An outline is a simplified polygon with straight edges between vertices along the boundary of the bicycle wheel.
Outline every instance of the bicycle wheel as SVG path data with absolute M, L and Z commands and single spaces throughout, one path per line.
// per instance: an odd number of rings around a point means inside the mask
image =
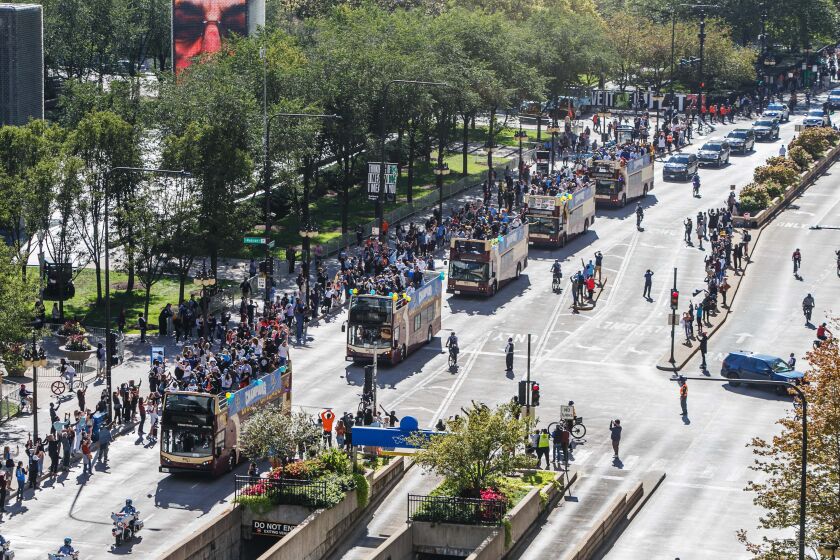
M 85 391 L 86 385 L 82 380 L 74 380 L 73 385 L 72 383 L 71 390 L 74 391 L 81 390 Z
M 578 423 L 573 426 L 571 430 L 571 435 L 576 439 L 581 439 L 585 436 L 586 432 L 586 427 L 582 424 Z
M 59 380 L 55 380 L 51 385 L 51 390 L 54 395 L 60 395 L 64 393 L 66 389 L 66 386 L 64 382 Z

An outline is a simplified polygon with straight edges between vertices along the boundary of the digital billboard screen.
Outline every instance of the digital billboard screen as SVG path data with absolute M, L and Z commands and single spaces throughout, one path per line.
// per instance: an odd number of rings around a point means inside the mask
M 264 0 L 173 0 L 172 11 L 172 35 L 173 63 L 176 74 L 191 65 L 195 56 L 219 51 L 223 40 L 233 34 L 244 36 L 255 31 L 258 25 L 264 24 Z

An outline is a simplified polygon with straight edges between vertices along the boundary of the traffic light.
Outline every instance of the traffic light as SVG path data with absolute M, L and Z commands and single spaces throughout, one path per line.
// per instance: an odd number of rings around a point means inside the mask
M 373 392 L 373 385 L 374 381 L 373 379 L 374 365 L 366 365 L 364 368 L 364 380 L 363 393 L 370 396 Z
M 678 308 L 679 294 L 678 290 L 671 289 L 671 309 L 673 310 L 677 310 Z
M 536 382 L 532 382 L 531 391 L 531 406 L 539 406 L 540 394 L 540 385 Z
M 262 260 L 258 262 L 258 267 L 259 273 L 264 274 L 268 273 L 267 272 L 267 265 L 266 261 Z
M 528 382 L 524 380 L 520 380 L 518 384 L 518 403 L 524 406 L 527 402 L 527 388 Z

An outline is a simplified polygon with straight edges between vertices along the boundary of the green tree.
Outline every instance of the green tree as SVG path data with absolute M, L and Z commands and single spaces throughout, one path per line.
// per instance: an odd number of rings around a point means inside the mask
M 101 263 L 104 256 L 105 243 L 104 230 L 106 181 L 109 170 L 119 166 L 130 166 L 135 167 L 139 165 L 139 152 L 137 136 L 133 127 L 112 112 L 94 112 L 86 116 L 68 138 L 69 153 L 81 160 L 80 179 L 82 188 L 75 210 L 75 228 L 94 265 L 97 287 L 97 303 L 102 301 Z M 126 191 L 135 179 L 129 174 L 119 173 L 110 177 L 109 189 L 113 193 Z M 108 200 L 109 208 L 119 214 L 120 210 L 112 207 L 113 201 Z
M 800 385 L 808 404 L 808 459 L 806 509 L 806 549 L 808 559 L 818 559 L 815 549 L 822 542 L 838 542 L 840 535 L 840 424 L 840 356 L 836 338 L 806 355 L 811 367 L 806 373 L 807 384 Z M 762 482 L 751 482 L 745 490 L 757 494 L 753 501 L 765 511 L 758 521 L 761 529 L 772 530 L 771 536 L 764 536 L 761 543 L 751 542 L 743 529 L 737 533 L 746 548 L 757 560 L 780 560 L 797 557 L 797 540 L 788 537 L 798 526 L 800 487 L 802 428 L 801 419 L 801 408 L 794 406 L 778 423 L 782 431 L 769 441 L 755 437 L 751 443 L 755 457 L 754 470 L 765 475 Z M 837 329 L 840 325 L 835 318 L 833 326 Z
M 313 416 L 302 412 L 287 413 L 278 406 L 271 405 L 262 407 L 253 412 L 243 424 L 239 440 L 239 451 L 253 460 L 272 457 L 283 459 L 289 459 L 293 458 L 301 446 L 318 441 L 321 436 L 321 432 Z
M 33 307 L 37 293 L 36 288 L 37 284 L 30 280 L 26 280 L 21 277 L 19 269 L 14 261 L 15 256 L 11 248 L 4 244 L 0 244 L 0 355 L 9 367 L 20 366 L 19 345 L 26 341 L 31 329 L 30 321 L 34 319 Z
M 475 406 L 462 417 L 448 422 L 446 433 L 432 435 L 428 440 L 422 435 L 412 435 L 409 440 L 420 449 L 414 456 L 418 464 L 443 476 L 456 485 L 465 496 L 477 497 L 482 489 L 488 487 L 495 479 L 514 468 L 516 452 L 522 445 L 527 433 L 526 418 L 515 415 L 514 404 L 505 404 L 492 409 L 485 406 Z
M 3 195 L 0 199 L 0 229 L 5 230 L 9 236 L 22 277 L 26 277 L 27 263 L 33 252 L 41 243 L 33 243 L 35 236 L 41 239 L 47 223 L 52 196 L 53 178 L 63 133 L 58 127 L 41 120 L 34 120 L 23 126 L 8 126 L 0 128 L 0 184 Z

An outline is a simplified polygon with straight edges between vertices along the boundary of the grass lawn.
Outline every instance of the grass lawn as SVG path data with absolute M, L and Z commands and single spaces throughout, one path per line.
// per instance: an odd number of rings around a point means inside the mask
M 313 244 L 324 244 L 341 236 L 341 193 L 337 191 L 312 202 L 310 212 L 317 223 L 320 234 L 314 239 Z M 350 192 L 348 216 L 349 231 L 353 231 L 357 224 L 365 224 L 375 218 L 375 204 L 367 198 L 367 186 L 356 185 Z M 414 203 L 419 203 L 422 198 L 428 196 L 437 196 L 437 192 L 433 170 L 436 165 L 436 157 L 430 164 L 420 161 L 416 162 L 414 168 L 414 185 L 412 192 Z M 299 234 L 300 215 L 295 214 L 286 216 L 278 220 L 277 225 L 281 230 L 275 235 L 276 243 L 275 255 L 285 259 L 285 248 L 289 246 L 298 246 L 302 243 Z M 453 183 L 462 179 L 463 160 L 460 152 L 448 154 L 444 159 L 451 172 L 444 179 L 445 184 Z M 468 158 L 467 165 L 468 178 L 478 181 L 481 172 L 486 170 L 486 156 L 478 156 L 470 154 Z M 407 202 L 407 172 L 404 168 L 397 185 L 397 202 L 386 204 L 385 209 L 386 213 Z M 243 247 L 239 256 L 243 258 L 258 257 L 263 255 L 263 248 Z
M 67 318 L 77 317 L 86 325 L 96 327 L 105 327 L 105 303 L 96 304 L 96 278 L 94 269 L 86 269 L 81 271 L 75 280 L 75 294 L 73 298 L 64 302 L 64 313 Z M 139 334 L 139 330 L 132 328 L 136 323 L 138 315 L 144 310 L 145 290 L 137 278 L 134 291 L 129 294 L 125 292 L 127 273 L 112 271 L 110 275 L 111 285 L 111 309 L 112 319 L 115 323 L 121 309 L 125 309 L 127 317 L 127 332 Z M 150 329 L 157 329 L 157 317 L 161 309 L 168 303 L 178 304 L 179 284 L 175 277 L 164 276 L 160 281 L 152 286 L 149 308 L 150 319 L 149 324 Z M 190 293 L 194 292 L 198 295 L 200 291 L 188 278 L 185 288 L 185 298 L 189 298 Z M 52 307 L 50 302 L 45 302 L 48 317 Z M 104 294 L 104 272 L 103 274 L 103 296 Z

